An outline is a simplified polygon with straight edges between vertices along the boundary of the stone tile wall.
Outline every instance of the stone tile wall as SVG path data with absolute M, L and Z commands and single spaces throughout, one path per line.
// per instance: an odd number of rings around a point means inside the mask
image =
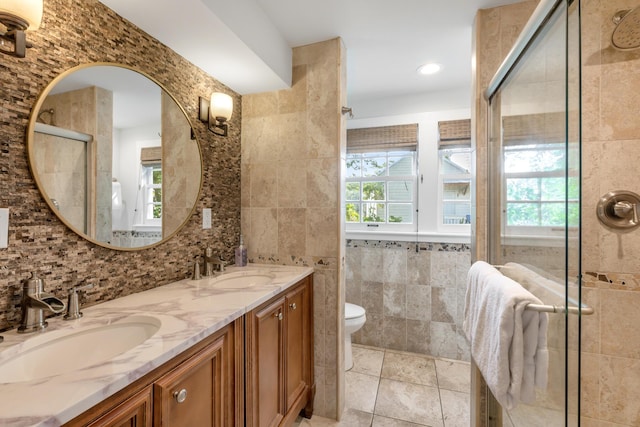
M 640 426 L 640 337 L 637 326 L 640 322 L 640 263 L 640 230 L 624 233 L 617 233 L 601 225 L 595 215 L 596 204 L 602 195 L 613 190 L 627 190 L 640 194 L 640 182 L 637 161 L 640 157 L 640 125 L 636 114 L 640 111 L 640 98 L 636 95 L 640 87 L 640 50 L 624 52 L 615 50 L 611 45 L 611 35 L 615 27 L 611 19 L 617 11 L 634 8 L 640 5 L 637 0 L 582 0 L 582 94 L 583 152 L 582 173 L 583 209 L 582 214 L 583 228 L 582 243 L 583 295 L 584 301 L 595 309 L 595 315 L 583 318 L 582 331 L 582 425 L 587 427 L 598 426 Z
M 467 273 L 470 266 L 470 250 L 468 245 L 460 244 L 416 243 L 381 241 L 348 240 L 346 256 L 346 301 L 365 307 L 367 320 L 363 328 L 354 334 L 352 342 L 384 348 L 414 352 L 434 356 L 469 361 L 469 347 L 462 328 Z
M 316 384 L 315 413 L 332 418 L 339 417 L 343 409 L 344 367 L 342 342 L 344 288 L 341 271 L 342 238 L 340 173 L 346 138 L 344 120 L 340 112 L 346 93 L 344 74 L 344 50 L 340 38 L 293 49 L 293 84 L 291 89 L 252 95 L 243 96 L 242 159 L 242 230 L 251 262 L 314 266 L 314 293 L 315 378 Z
M 27 57 L 21 59 L 3 55 L 0 67 L 0 206 L 10 208 L 9 249 L 0 249 L 0 330 L 17 326 L 22 283 L 34 270 L 45 279 L 45 288 L 65 300 L 71 287 L 85 281 L 95 283 L 94 289 L 88 291 L 84 304 L 92 304 L 151 288 L 184 278 L 191 274 L 193 257 L 202 253 L 207 243 L 230 260 L 240 232 L 240 126 L 242 118 L 241 97 L 141 30 L 119 16 L 96 0 L 44 0 L 44 13 L 42 27 L 28 36 L 35 46 L 27 51 Z M 40 93 L 59 74 L 77 65 L 99 61 L 122 63 L 143 71 L 158 81 L 184 108 L 200 144 L 203 157 L 203 186 L 196 212 L 184 228 L 168 241 L 152 248 L 133 252 L 111 250 L 92 244 L 71 231 L 54 215 L 38 191 L 28 166 L 25 133 L 31 111 Z M 198 96 L 207 96 L 214 91 L 223 91 L 234 96 L 234 112 L 230 125 L 230 135 L 226 138 L 218 137 L 206 130 L 206 125 L 198 120 Z M 214 217 L 212 229 L 202 230 L 200 213 L 205 206 L 213 209 Z

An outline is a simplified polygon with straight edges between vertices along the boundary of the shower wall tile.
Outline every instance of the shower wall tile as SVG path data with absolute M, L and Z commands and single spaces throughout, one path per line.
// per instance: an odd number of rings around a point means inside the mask
M 469 245 L 429 243 L 420 243 L 416 252 L 416 243 L 385 241 L 347 240 L 346 261 L 347 274 L 346 287 L 347 301 L 361 305 L 367 310 L 367 321 L 362 329 L 354 334 L 353 341 L 362 344 L 404 350 L 437 356 L 465 360 L 469 360 L 469 347 L 461 328 L 466 286 L 466 274 L 470 265 L 470 250 Z
M 599 391 L 600 417 L 605 420 L 631 426 L 640 425 L 640 402 L 637 398 L 637 394 L 640 387 L 640 360 L 609 356 L 603 356 L 600 361 L 600 378 Z
M 600 293 L 600 311 L 599 315 L 600 325 L 601 346 L 600 350 L 602 354 L 630 358 L 640 360 L 640 330 L 637 326 L 637 319 L 628 314 L 636 312 L 640 306 L 640 292 L 611 290 L 602 290 Z

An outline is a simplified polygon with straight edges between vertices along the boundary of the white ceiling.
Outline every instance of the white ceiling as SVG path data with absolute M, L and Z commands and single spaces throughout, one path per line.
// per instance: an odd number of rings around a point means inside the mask
M 338 37 L 342 38 L 347 50 L 347 80 L 348 102 L 357 118 L 468 107 L 470 102 L 471 60 L 471 43 L 473 19 L 478 9 L 516 3 L 522 0 L 398 0 L 394 2 L 382 0 L 100 0 L 106 5 L 238 93 L 245 94 L 283 89 L 291 84 L 291 48 Z M 421 77 L 415 70 L 425 62 L 438 62 L 444 67 L 438 75 Z

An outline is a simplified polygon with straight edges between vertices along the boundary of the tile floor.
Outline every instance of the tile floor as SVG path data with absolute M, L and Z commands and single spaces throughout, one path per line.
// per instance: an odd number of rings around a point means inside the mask
M 469 415 L 470 368 L 469 363 L 359 345 L 353 345 L 354 368 L 346 373 L 346 398 L 345 411 L 340 422 L 316 416 L 308 420 L 300 418 L 293 427 L 414 427 L 419 426 L 442 427 L 466 427 L 470 426 Z

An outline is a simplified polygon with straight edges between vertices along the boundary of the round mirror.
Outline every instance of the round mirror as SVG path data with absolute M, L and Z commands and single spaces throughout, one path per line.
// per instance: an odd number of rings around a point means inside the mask
M 81 236 L 97 244 L 114 249 L 133 250 L 155 245 L 175 234 L 190 218 L 200 193 L 202 173 L 201 152 L 185 112 L 170 94 L 151 78 L 129 67 L 107 63 L 96 63 L 76 67 L 55 78 L 38 99 L 31 116 L 27 134 L 27 143 L 30 166 L 39 190 L 53 211 L 64 223 Z

